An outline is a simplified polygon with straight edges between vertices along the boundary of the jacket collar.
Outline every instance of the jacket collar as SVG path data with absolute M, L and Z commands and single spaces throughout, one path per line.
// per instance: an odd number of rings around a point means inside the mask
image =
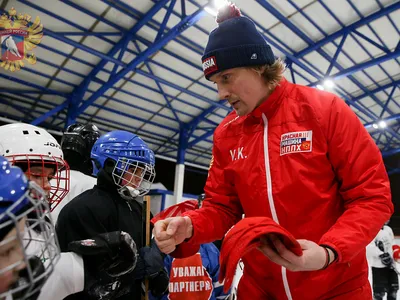
M 131 204 L 136 202 L 140 202 L 139 203 L 143 200 L 142 197 L 137 197 L 130 200 L 126 200 L 120 195 L 118 191 L 118 187 L 114 182 L 112 176 L 102 169 L 101 169 L 97 175 L 97 187 L 102 190 L 108 193 L 112 198 L 113 199 L 121 199 L 121 201 L 125 201 L 126 203 Z
M 267 118 L 268 118 L 272 117 L 278 108 L 282 101 L 284 97 L 283 97 L 289 85 L 288 81 L 284 78 L 283 77 L 279 84 L 263 103 L 255 109 L 249 114 L 250 117 L 257 118 L 262 118 L 262 114 L 265 114 Z
M 118 195 L 118 197 L 120 197 L 118 191 L 117 192 L 117 187 L 114 182 L 111 176 L 111 175 L 104 171 L 104 169 L 101 169 L 97 175 L 97 186 L 102 190 L 106 191 L 106 192 L 114 195 Z

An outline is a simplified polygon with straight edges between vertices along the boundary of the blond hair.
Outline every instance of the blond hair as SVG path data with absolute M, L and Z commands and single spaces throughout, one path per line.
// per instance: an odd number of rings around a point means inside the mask
M 256 72 L 262 77 L 267 85 L 271 88 L 275 88 L 279 83 L 283 77 L 286 69 L 286 66 L 284 62 L 281 58 L 279 58 L 275 60 L 275 62 L 271 65 L 266 65 L 252 66 L 247 68 L 253 70 Z

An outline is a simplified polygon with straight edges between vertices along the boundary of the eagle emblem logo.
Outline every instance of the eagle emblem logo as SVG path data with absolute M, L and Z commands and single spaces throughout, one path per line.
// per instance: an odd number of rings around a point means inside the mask
M 32 24 L 31 20 L 31 16 L 26 14 L 17 13 L 16 9 L 12 8 L 8 12 L 0 16 L 0 40 L 1 46 L 0 67 L 13 72 L 20 70 L 24 65 L 24 59 L 30 64 L 35 64 L 37 60 L 35 55 L 32 51 L 40 43 L 43 36 L 43 26 L 38 16 Z

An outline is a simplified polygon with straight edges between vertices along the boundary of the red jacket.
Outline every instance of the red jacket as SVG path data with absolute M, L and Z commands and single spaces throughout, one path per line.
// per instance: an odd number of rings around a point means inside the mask
M 356 116 L 344 101 L 332 94 L 308 87 L 292 84 L 283 79 L 280 84 L 266 101 L 247 116 L 239 117 L 233 112 L 227 116 L 214 132 L 213 157 L 205 190 L 207 197 L 201 209 L 186 213 L 193 221 L 194 233 L 191 239 L 178 247 L 174 254 L 178 256 L 193 254 L 193 249 L 197 250 L 196 245 L 220 239 L 245 213 L 245 217 L 269 216 L 299 239 L 306 239 L 335 248 L 339 259 L 324 271 L 302 272 L 291 272 L 271 262 L 256 249 L 244 257 L 245 269 L 241 280 L 259 291 L 259 299 L 325 299 L 360 288 L 368 282 L 368 275 L 365 248 L 393 212 L 389 182 L 379 149 Z

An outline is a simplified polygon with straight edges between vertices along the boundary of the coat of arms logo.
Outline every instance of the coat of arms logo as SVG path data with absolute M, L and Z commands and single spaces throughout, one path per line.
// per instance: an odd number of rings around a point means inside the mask
M 1 46 L 0 67 L 13 72 L 20 70 L 20 68 L 24 66 L 24 59 L 30 64 L 36 64 L 36 57 L 32 51 L 40 43 L 43 36 L 43 26 L 38 16 L 32 24 L 31 20 L 31 16 L 26 14 L 17 13 L 16 9 L 12 8 L 8 12 L 0 16 L 0 40 Z

